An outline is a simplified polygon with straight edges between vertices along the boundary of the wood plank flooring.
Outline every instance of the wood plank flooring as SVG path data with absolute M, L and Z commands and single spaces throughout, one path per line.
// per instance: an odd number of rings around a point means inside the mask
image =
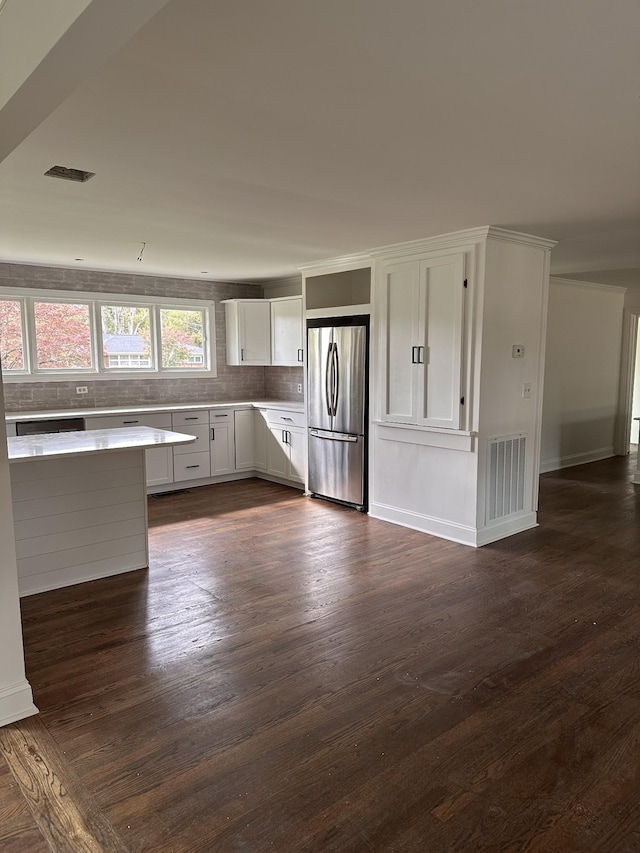
M 26 657 L 43 736 L 75 781 L 70 804 L 113 830 L 111 850 L 312 853 L 440 853 L 444 851 L 599 851 L 625 853 L 640 849 L 640 489 L 630 483 L 635 458 L 609 460 L 542 476 L 540 527 L 477 550 L 403 529 L 264 481 L 241 481 L 150 499 L 151 569 L 22 599 Z M 7 767 L 0 763 L 0 850 L 46 850 Z M 39 733 L 26 722 L 10 725 L 12 743 Z

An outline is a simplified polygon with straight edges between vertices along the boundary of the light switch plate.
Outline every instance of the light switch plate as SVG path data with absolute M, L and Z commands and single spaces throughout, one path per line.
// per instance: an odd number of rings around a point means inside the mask
M 523 358 L 525 353 L 525 349 L 523 345 L 513 345 L 512 350 L 512 358 Z

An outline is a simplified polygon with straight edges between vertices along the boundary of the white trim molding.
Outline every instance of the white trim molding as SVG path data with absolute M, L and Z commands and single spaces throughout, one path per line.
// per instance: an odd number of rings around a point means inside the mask
M 16 684 L 10 685 L 0 691 L 0 727 L 39 713 L 38 709 L 33 702 L 32 690 L 26 679 Z
M 616 455 L 612 446 L 602 448 L 585 452 L 547 460 L 543 460 L 540 464 L 540 473 L 547 473 L 553 471 L 598 461 L 606 459 Z

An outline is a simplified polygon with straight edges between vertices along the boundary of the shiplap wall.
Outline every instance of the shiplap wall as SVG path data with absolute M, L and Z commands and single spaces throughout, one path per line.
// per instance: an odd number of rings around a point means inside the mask
M 144 451 L 132 450 L 59 459 L 18 462 L 11 466 L 14 525 L 20 594 L 25 595 L 148 566 L 147 525 L 144 467 Z

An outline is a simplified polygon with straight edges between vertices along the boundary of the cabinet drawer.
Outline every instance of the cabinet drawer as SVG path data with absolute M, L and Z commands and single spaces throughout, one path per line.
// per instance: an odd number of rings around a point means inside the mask
M 209 423 L 213 426 L 220 424 L 232 422 L 233 418 L 233 409 L 227 410 L 210 410 L 209 415 Z
M 166 429 L 171 430 L 171 413 L 134 413 L 125 415 L 89 417 L 85 418 L 85 428 L 89 430 L 118 428 L 134 426 L 145 426 L 153 428 Z
M 174 455 L 174 481 L 178 482 L 189 480 L 193 480 L 210 476 L 210 455 L 208 450 L 205 452 L 199 452 Z
M 173 427 L 186 426 L 194 424 L 209 424 L 209 415 L 208 410 L 190 410 L 192 411 L 174 412 L 172 415 L 172 419 Z
M 270 426 L 295 427 L 293 426 L 306 427 L 306 417 L 304 412 L 274 409 L 267 409 L 267 420 Z
M 179 446 L 174 446 L 173 451 L 175 455 L 191 454 L 208 451 L 209 447 L 209 427 L 205 424 L 195 424 L 191 426 L 185 426 L 175 427 L 173 431 L 183 434 L 191 435 L 196 437 L 196 441 L 190 444 Z

